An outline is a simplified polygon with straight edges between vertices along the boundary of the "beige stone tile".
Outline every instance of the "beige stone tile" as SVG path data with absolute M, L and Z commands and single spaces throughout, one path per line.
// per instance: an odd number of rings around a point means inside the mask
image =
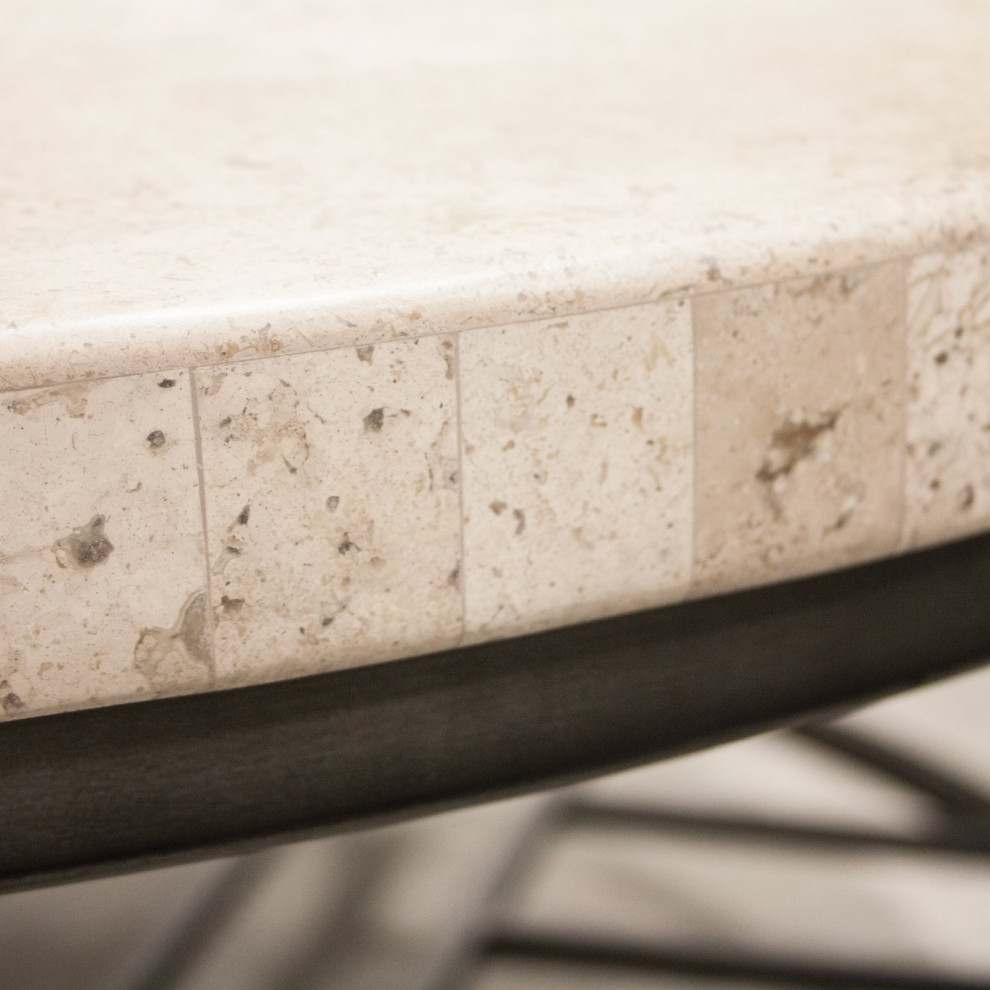
M 460 637 L 462 616 L 459 576 L 460 539 L 454 345 L 449 338 L 433 338 L 226 365 L 197 372 L 219 678 L 225 683 L 243 683 L 359 664 L 453 645 Z
M 26 714 L 199 689 L 211 684 L 212 662 L 204 592 L 206 575 L 189 384 L 185 371 L 170 372 L 0 395 L 0 434 L 3 438 L 3 459 L 0 468 L 0 632 L 0 699 L 5 715 Z
M 921 545 L 971 533 L 990 526 L 990 248 L 985 246 L 952 254 L 936 253 L 914 259 L 908 273 L 908 370 L 905 546 Z
M 699 297 L 694 302 L 697 422 L 694 594 L 771 581 L 841 566 L 896 550 L 901 517 L 903 470 L 904 314 L 905 265 L 893 262 L 844 274 L 793 280 Z
M 468 333 L 460 337 L 464 466 L 466 623 L 469 636 L 478 639 L 565 624 L 668 602 L 682 596 L 689 580 L 691 528 L 691 329 L 688 303 L 678 301 Z

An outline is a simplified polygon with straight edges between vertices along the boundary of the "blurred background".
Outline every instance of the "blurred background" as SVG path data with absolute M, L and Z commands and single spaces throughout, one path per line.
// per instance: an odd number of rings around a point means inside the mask
M 795 732 L 774 733 L 540 796 L 516 799 L 359 834 L 277 848 L 260 854 L 0 897 L 0 987 L 27 990 L 179 987 L 183 990 L 368 990 L 372 988 L 461 986 L 491 990 L 589 988 L 815 986 L 799 972 L 786 984 L 757 972 L 765 959 L 850 971 L 940 972 L 959 979 L 990 980 L 990 856 L 958 847 L 946 823 L 974 822 L 983 812 L 982 792 L 990 792 L 990 669 L 886 700 L 835 722 L 843 734 L 823 739 Z M 548 936 L 562 944 L 661 948 L 672 962 L 669 972 L 659 975 L 611 965 L 605 952 L 581 967 L 532 946 Z M 868 738 L 940 768 L 960 785 L 936 776 L 923 784 L 929 794 L 895 779 L 905 768 L 879 773 L 840 748 Z M 755 960 L 755 972 L 718 972 L 718 964 Z

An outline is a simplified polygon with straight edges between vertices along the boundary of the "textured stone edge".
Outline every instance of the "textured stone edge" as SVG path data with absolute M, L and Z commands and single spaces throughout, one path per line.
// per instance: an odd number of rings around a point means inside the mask
M 971 251 L 987 251 L 990 245 L 982 241 L 973 241 L 948 248 L 940 246 L 906 255 L 881 258 L 840 268 L 829 268 L 744 284 L 707 289 L 703 291 L 692 290 L 674 291 L 664 294 L 658 299 L 569 313 L 560 312 L 559 317 L 593 316 L 599 313 L 665 304 L 682 298 L 691 305 L 696 298 L 718 294 L 744 291 L 762 285 L 782 283 L 819 276 L 831 277 L 860 272 L 893 262 L 902 262 L 905 275 L 904 294 L 908 292 L 907 273 L 912 262 L 937 254 L 949 257 Z M 929 531 L 923 539 L 911 539 L 907 531 L 907 495 L 902 477 L 899 522 L 901 538 L 893 554 L 958 538 L 959 532 L 948 524 L 943 532 Z M 129 378 L 151 373 L 162 373 L 174 368 L 175 364 L 159 369 L 146 369 L 130 374 L 88 378 L 79 377 L 27 387 L 0 391 L 0 398 L 55 387 L 67 382 L 91 384 L 116 378 Z M 499 328 L 546 322 L 546 316 L 542 314 L 531 319 L 453 330 L 433 331 L 418 336 L 433 337 L 443 333 L 456 342 L 462 336 Z M 289 350 L 244 358 L 235 363 L 239 365 L 256 361 L 271 361 L 304 353 L 316 354 L 352 349 L 354 344 L 348 343 L 306 352 Z M 191 411 L 195 432 L 197 470 L 199 474 L 201 503 L 205 498 L 201 445 L 201 431 L 195 389 L 191 389 Z M 28 718 L 76 708 L 95 707 L 92 703 L 81 703 L 76 705 L 0 713 L 0 722 L 7 718 Z M 455 362 L 457 391 L 456 421 L 459 434 L 462 422 L 461 401 L 461 371 L 459 362 Z M 907 354 L 910 337 L 907 324 L 909 316 L 905 315 L 904 325 L 900 329 L 900 342 L 905 354 L 904 368 L 908 367 Z M 674 601 L 702 595 L 689 580 L 687 587 L 680 589 Z M 194 380 L 196 371 L 218 367 L 218 362 L 211 361 L 190 365 L 187 369 Z M 371 663 L 403 658 L 413 654 L 400 650 L 387 657 L 378 656 L 366 662 Z M 903 423 L 903 443 L 907 443 L 909 410 L 905 400 Z M 100 700 L 100 704 L 112 704 L 141 699 L 137 698 L 108 697 Z M 747 575 L 740 575 L 739 588 L 774 582 L 747 580 Z M 174 690 L 164 691 L 160 696 L 188 693 L 196 688 L 177 686 Z M 210 546 L 204 508 L 202 541 L 204 547 Z M 465 550 L 462 526 L 461 538 L 461 559 L 465 572 L 470 566 L 464 556 Z M 695 525 L 695 504 L 692 499 L 690 523 L 693 533 Z M 388 339 L 408 341 L 416 339 L 416 334 Z M 463 473 L 460 480 L 463 520 Z M 974 533 L 990 527 L 975 527 Z M 695 559 L 692 553 L 691 568 L 693 573 Z M 906 396 L 908 384 L 905 380 L 903 387 Z M 469 589 L 465 588 L 465 597 L 470 595 Z M 692 431 L 695 419 L 692 409 Z M 256 682 L 245 679 L 244 684 Z M 204 571 L 208 565 L 204 558 Z M 503 638 L 497 634 L 492 639 Z M 695 356 L 692 349 L 692 364 Z M 459 436 L 458 449 L 462 442 Z

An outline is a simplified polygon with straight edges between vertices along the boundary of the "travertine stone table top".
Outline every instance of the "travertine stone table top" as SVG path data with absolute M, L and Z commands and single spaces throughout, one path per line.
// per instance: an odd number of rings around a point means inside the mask
M 3 2 L 0 69 L 0 718 L 271 680 L 420 653 L 808 574 L 990 528 L 990 4 L 908 0 L 633 2 L 290 2 Z

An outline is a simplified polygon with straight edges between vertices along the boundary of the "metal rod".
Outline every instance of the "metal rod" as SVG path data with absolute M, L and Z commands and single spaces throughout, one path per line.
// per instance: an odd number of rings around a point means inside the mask
M 545 849 L 547 840 L 561 829 L 564 801 L 546 801 L 516 829 L 504 849 L 502 858 L 489 873 L 489 878 L 473 905 L 463 913 L 461 923 L 450 932 L 423 981 L 418 985 L 421 990 L 455 990 L 463 984 L 472 971 L 493 926 L 511 898 L 527 877 L 535 872 L 536 862 Z
M 191 909 L 169 933 L 156 950 L 154 957 L 141 974 L 132 984 L 133 990 L 173 990 L 180 985 L 219 937 L 223 935 L 244 903 L 258 887 L 273 862 L 272 855 L 252 855 L 236 859 L 193 905 Z
M 489 958 L 527 960 L 558 964 L 616 968 L 656 973 L 693 975 L 726 980 L 755 980 L 786 986 L 799 985 L 803 988 L 851 988 L 875 990 L 990 990 L 990 982 L 984 979 L 969 979 L 938 972 L 914 973 L 877 968 L 838 965 L 828 961 L 742 953 L 601 938 L 586 934 L 531 927 L 504 927 L 490 932 L 483 948 Z
M 660 831 L 688 833 L 694 837 L 810 847 L 820 851 L 868 850 L 890 852 L 910 852 L 983 856 L 990 855 L 990 818 L 943 819 L 916 835 L 891 833 L 867 828 L 847 826 L 841 827 L 771 821 L 740 815 L 705 814 L 645 806 L 623 805 L 583 797 L 567 803 L 565 822 L 569 827 L 618 828 L 655 832 Z
M 320 934 L 287 962 L 283 972 L 269 979 L 269 990 L 303 990 L 320 985 L 330 975 L 335 976 L 350 963 L 368 940 L 374 906 L 388 880 L 397 859 L 395 845 L 372 834 L 336 841 L 333 847 L 335 871 L 338 877 L 337 885 L 327 884 L 326 898 L 320 909 Z
M 791 730 L 793 734 L 844 758 L 848 761 L 888 779 L 917 791 L 934 800 L 947 811 L 956 814 L 990 814 L 990 797 L 932 761 L 910 754 L 897 747 L 882 742 L 858 730 L 833 724 L 810 723 Z

